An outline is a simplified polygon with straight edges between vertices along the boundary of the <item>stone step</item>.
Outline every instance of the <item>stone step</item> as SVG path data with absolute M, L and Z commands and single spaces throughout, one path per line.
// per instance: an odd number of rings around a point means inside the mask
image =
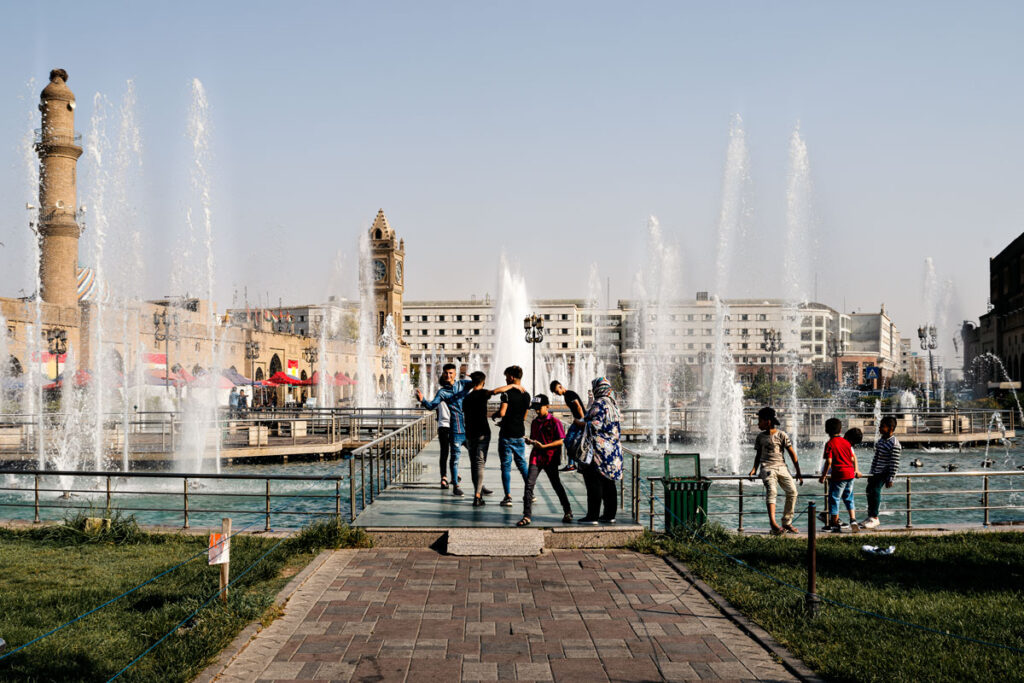
M 544 533 L 542 529 L 520 528 L 452 528 L 447 531 L 447 554 L 458 556 L 535 556 L 541 554 L 544 546 Z

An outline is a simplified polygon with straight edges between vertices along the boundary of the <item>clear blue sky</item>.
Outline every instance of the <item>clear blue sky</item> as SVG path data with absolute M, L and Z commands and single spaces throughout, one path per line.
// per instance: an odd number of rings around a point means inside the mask
M 0 39 L 0 150 L 1 295 L 13 296 L 27 286 L 23 161 L 18 147 L 50 67 L 65 67 L 79 100 L 78 127 L 87 132 L 95 91 L 117 101 L 134 78 L 144 147 L 142 187 L 135 198 L 144 245 L 145 296 L 167 293 L 172 254 L 180 250 L 189 161 L 185 132 L 191 78 L 201 78 L 210 97 L 218 299 L 229 304 L 233 288 L 268 291 L 289 301 L 322 299 L 339 249 L 351 265 L 356 235 L 382 207 L 407 245 L 408 298 L 453 298 L 493 291 L 500 249 L 521 263 L 536 295 L 583 297 L 591 262 L 612 279 L 612 296 L 626 296 L 640 260 L 646 216 L 658 215 L 667 234 L 683 246 L 683 291 L 711 288 L 715 225 L 730 115 L 742 114 L 750 141 L 753 185 L 752 247 L 733 296 L 781 295 L 784 222 L 787 139 L 798 120 L 808 145 L 816 190 L 818 299 L 838 308 L 874 310 L 884 301 L 905 333 L 921 323 L 922 259 L 933 255 L 940 277 L 955 280 L 955 320 L 984 312 L 988 259 L 1024 229 L 1022 95 L 1024 4 L 1008 3 L 589 2 L 443 3 L 178 2 L 174 3 L 8 3 Z

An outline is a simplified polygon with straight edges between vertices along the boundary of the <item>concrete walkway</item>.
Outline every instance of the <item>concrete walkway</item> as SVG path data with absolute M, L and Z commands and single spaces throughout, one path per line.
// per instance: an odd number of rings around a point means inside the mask
M 334 552 L 292 596 L 282 615 L 244 647 L 214 680 L 240 682 L 333 680 L 342 681 L 578 681 L 582 682 L 726 679 L 794 680 L 793 676 L 658 557 L 618 550 L 556 550 L 534 558 L 452 558 L 429 550 L 377 549 Z

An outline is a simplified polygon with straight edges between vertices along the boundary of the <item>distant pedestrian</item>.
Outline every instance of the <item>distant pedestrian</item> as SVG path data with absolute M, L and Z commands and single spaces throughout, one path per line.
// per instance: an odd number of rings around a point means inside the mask
M 587 493 L 587 514 L 578 522 L 582 524 L 595 525 L 600 522 L 612 524 L 616 522 L 617 502 L 616 482 L 622 479 L 623 462 L 620 439 L 621 433 L 621 416 L 611 384 L 602 376 L 592 381 L 593 399 L 585 415 L 579 468 L 583 475 Z
M 825 421 L 825 431 L 830 438 L 824 448 L 824 463 L 819 482 L 824 483 L 828 478 L 829 482 L 828 518 L 824 530 L 834 532 L 841 532 L 841 525 L 839 519 L 839 503 L 841 498 L 848 512 L 851 530 L 857 530 L 853 491 L 854 480 L 860 476 L 855 453 L 847 439 L 839 435 L 842 428 L 842 422 L 836 418 L 831 418 Z M 808 520 L 809 525 L 814 520 Z
M 565 389 L 561 383 L 556 380 L 551 382 L 550 389 L 555 395 L 562 396 L 571 414 L 572 422 L 565 436 L 565 449 L 568 462 L 562 471 L 576 471 L 583 431 L 583 420 L 585 413 L 585 406 L 577 393 L 571 390 Z
M 891 488 L 894 483 L 894 479 L 899 469 L 899 461 L 902 451 L 902 446 L 894 434 L 897 424 L 897 419 L 890 414 L 881 419 L 878 427 L 880 436 L 875 445 L 875 450 L 869 474 L 866 488 L 867 506 L 868 510 L 867 517 L 860 525 L 868 530 L 880 526 L 879 515 L 882 487 Z
M 753 467 L 749 474 L 750 479 L 759 474 L 766 489 L 766 503 L 772 535 L 780 535 L 784 533 L 799 533 L 798 529 L 792 525 L 798 493 L 795 482 L 785 463 L 785 452 L 789 453 L 796 471 L 796 478 L 802 485 L 802 477 L 796 453 L 788 435 L 776 427 L 780 424 L 774 408 L 764 406 L 758 413 L 758 427 L 761 431 L 755 442 L 756 455 Z M 787 496 L 780 526 L 776 521 L 776 509 L 777 489 L 780 485 Z
M 525 526 L 531 524 L 533 499 L 536 482 L 541 472 L 545 473 L 563 509 L 562 523 L 570 523 L 573 518 L 570 502 L 559 477 L 559 469 L 562 447 L 565 434 L 561 421 L 549 412 L 550 399 L 544 394 L 538 394 L 531 403 L 531 409 L 536 410 L 537 414 L 531 424 L 530 438 L 526 441 L 532 446 L 523 500 L 524 506 L 523 516 L 516 526 Z
M 451 473 L 453 496 L 461 496 L 465 494 L 459 486 L 458 463 L 460 451 L 465 439 L 465 425 L 462 401 L 472 388 L 472 382 L 468 379 L 456 380 L 456 366 L 450 363 L 443 366 L 442 385 L 430 401 L 424 400 L 422 392 L 417 388 L 416 395 L 424 409 L 433 410 L 442 402 L 446 403 L 450 413 L 450 439 L 448 455 L 448 463 Z M 440 461 L 441 471 L 441 489 L 448 488 L 444 450 L 442 450 Z
M 463 400 L 463 408 L 466 430 L 466 444 L 469 452 L 474 493 L 473 505 L 476 507 L 484 505 L 484 496 L 493 492 L 484 486 L 484 471 L 491 434 L 488 416 L 488 400 L 493 393 L 483 388 L 486 376 L 483 372 L 477 371 L 470 374 L 473 389 Z
M 244 414 L 248 409 L 248 398 L 246 395 L 244 390 L 241 390 L 238 397 L 238 409 L 240 414 Z
M 504 374 L 507 385 L 492 390 L 501 394 L 501 403 L 498 410 L 493 417 L 499 420 L 499 430 L 498 447 L 504 496 L 499 505 L 507 507 L 512 506 L 511 489 L 511 469 L 513 462 L 525 481 L 528 475 L 528 468 L 525 456 L 525 417 L 530 405 L 530 395 L 521 384 L 523 372 L 521 367 L 514 365 L 505 369 Z
M 228 398 L 229 408 L 229 414 L 231 418 L 237 417 L 239 405 L 239 396 L 237 387 L 233 386 Z

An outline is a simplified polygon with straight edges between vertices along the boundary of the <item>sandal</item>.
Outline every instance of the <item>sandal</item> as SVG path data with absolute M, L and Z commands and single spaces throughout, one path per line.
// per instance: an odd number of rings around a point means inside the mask
M 517 528 L 518 527 L 523 527 L 527 526 L 531 524 L 531 520 L 527 517 L 524 517 L 516 523 Z
M 442 477 L 441 480 L 440 484 L 440 488 L 445 490 L 449 488 L 449 485 L 446 477 Z
M 781 527 L 773 527 L 769 533 L 773 536 L 782 536 L 787 532 Z
M 785 533 L 796 534 L 800 533 L 799 530 L 790 524 L 786 524 L 782 528 Z

